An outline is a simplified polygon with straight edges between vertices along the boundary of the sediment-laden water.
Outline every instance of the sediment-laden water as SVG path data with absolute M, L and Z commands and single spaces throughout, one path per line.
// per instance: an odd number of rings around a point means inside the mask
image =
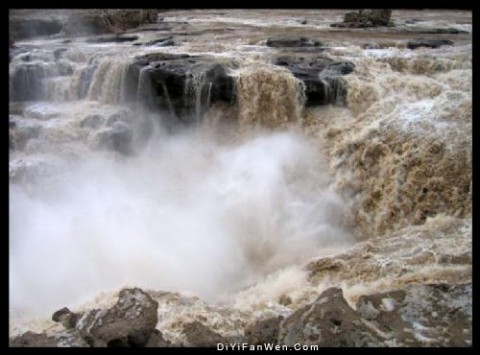
M 287 316 L 313 301 L 328 287 L 341 287 L 348 302 L 353 308 L 361 296 L 419 284 L 462 284 L 471 282 L 472 72 L 471 11 L 393 11 L 394 27 L 358 29 L 330 28 L 329 24 L 343 20 L 342 10 L 184 10 L 159 12 L 157 22 L 127 31 L 138 37 L 132 41 L 91 41 L 99 36 L 54 35 L 16 41 L 10 64 L 10 208 L 9 263 L 10 337 L 28 330 L 54 332 L 61 326 L 50 320 L 51 313 L 65 306 L 78 311 L 115 304 L 117 291 L 128 286 L 145 288 L 159 303 L 157 327 L 169 342 L 184 343 L 183 324 L 199 320 L 224 337 L 243 337 L 245 325 L 277 315 Z M 289 48 L 266 46 L 268 37 L 304 37 L 322 45 Z M 407 42 L 420 37 L 452 40 L 454 45 L 408 49 Z M 424 34 L 434 28 L 452 28 L 466 32 L 458 34 Z M 150 44 L 160 38 L 174 45 Z M 159 71 L 162 66 L 184 79 Z M 311 77 L 311 68 L 326 67 Z

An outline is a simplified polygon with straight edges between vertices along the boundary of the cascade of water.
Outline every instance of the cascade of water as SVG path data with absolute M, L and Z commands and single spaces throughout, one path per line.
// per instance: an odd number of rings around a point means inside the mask
M 305 85 L 292 66 L 272 66 L 272 53 L 285 50 L 263 46 L 264 39 L 284 28 L 286 15 L 253 12 L 245 23 L 256 24 L 253 36 L 224 13 L 221 21 L 209 14 L 199 26 L 219 26 L 212 46 L 212 31 L 197 31 L 194 41 L 166 48 L 143 45 L 159 32 L 139 32 L 138 43 L 87 43 L 79 37 L 66 42 L 57 37 L 22 43 L 10 63 L 10 277 L 10 324 L 15 324 L 14 312 L 44 314 L 83 301 L 95 294 L 131 285 L 170 292 L 190 292 L 210 301 L 229 298 L 221 312 L 197 297 L 187 300 L 173 293 L 163 299 L 159 331 L 184 338 L 182 324 L 200 319 L 217 331 L 233 328 L 243 336 L 245 325 L 276 314 L 287 315 L 317 298 L 323 288 L 341 285 L 346 299 L 411 283 L 455 283 L 471 281 L 471 161 L 472 87 L 471 48 L 462 44 L 462 34 L 451 48 L 407 50 L 401 46 L 397 32 L 391 39 L 397 47 L 366 50 L 357 45 L 362 37 L 385 40 L 389 32 L 355 32 L 355 44 L 351 43 L 348 32 L 314 32 L 318 15 L 309 15 L 307 26 L 297 21 L 294 30 L 325 37 L 329 47 L 325 56 L 338 56 L 355 62 L 355 71 L 339 79 L 333 69 L 308 82 L 321 99 L 305 108 Z M 177 61 L 168 54 L 211 52 L 218 69 L 194 58 Z M 146 67 L 133 56 L 153 53 Z M 184 16 L 190 24 L 199 20 L 191 10 Z M 33 330 L 31 320 L 17 329 Z M 38 332 L 51 327 L 51 315 Z M 195 123 L 185 131 L 179 122 Z M 298 60 L 308 59 L 298 48 Z M 99 297 L 90 308 L 99 309 Z M 209 123 L 217 129 L 204 130 Z M 168 26 L 175 19 L 171 11 Z M 180 24 L 187 34 L 189 25 Z M 236 82 L 229 79 L 233 70 Z
M 45 94 L 44 79 L 46 75 L 44 66 L 39 63 L 23 63 L 15 68 L 10 78 L 11 84 L 10 101 L 26 101 L 43 99 Z
M 255 124 L 268 127 L 281 127 L 301 120 L 303 106 L 305 102 L 304 87 L 303 83 L 294 77 L 289 71 L 282 68 L 265 65 L 248 67 L 241 71 L 237 79 L 239 111 L 239 120 L 240 126 L 246 127 Z
M 149 77 L 149 67 L 147 66 L 140 69 L 138 83 L 137 87 L 136 100 L 137 104 L 143 105 L 148 103 L 150 101 L 151 95 L 151 85 Z
M 91 100 L 96 100 L 105 103 L 119 103 L 124 96 L 125 89 L 123 87 L 125 82 L 126 72 L 130 63 L 128 60 L 120 60 L 117 58 L 113 59 L 108 57 L 101 59 L 97 68 L 93 74 L 93 78 L 87 96 Z

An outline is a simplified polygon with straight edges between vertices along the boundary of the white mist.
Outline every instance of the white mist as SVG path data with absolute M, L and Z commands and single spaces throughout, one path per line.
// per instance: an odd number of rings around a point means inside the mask
M 241 143 L 225 145 L 199 131 L 170 136 L 162 135 L 137 156 L 118 159 L 97 152 L 77 162 L 69 162 L 46 184 L 30 189 L 11 183 L 10 188 L 10 307 L 32 315 L 48 314 L 64 306 L 73 306 L 99 293 L 128 285 L 173 291 L 188 291 L 210 301 L 249 285 L 268 273 L 286 266 L 306 261 L 324 248 L 349 243 L 349 235 L 341 227 L 345 204 L 329 188 L 321 157 L 304 138 L 291 133 L 258 135 Z

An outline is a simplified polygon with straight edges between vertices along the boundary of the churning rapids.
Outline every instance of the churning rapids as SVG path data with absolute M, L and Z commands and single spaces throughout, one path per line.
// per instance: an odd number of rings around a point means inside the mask
M 10 211 L 9 260 L 10 336 L 29 330 L 55 332 L 60 326 L 48 316 L 65 305 L 76 311 L 114 304 L 119 290 L 128 286 L 146 289 L 159 303 L 157 328 L 173 343 L 183 341 L 182 324 L 198 319 L 223 336 L 237 337 L 249 323 L 277 315 L 287 316 L 316 299 L 327 287 L 340 287 L 352 308 L 361 296 L 417 284 L 463 284 L 471 282 L 471 172 L 472 74 L 471 11 L 392 11 L 393 27 L 358 29 L 334 28 L 329 24 L 342 21 L 345 10 L 184 10 L 158 12 L 158 20 L 126 31 L 114 41 L 107 36 L 58 34 L 17 40 L 10 61 Z M 420 37 L 452 40 L 454 45 L 409 49 L 407 43 Z M 301 39 L 297 46 L 272 40 L 285 37 Z M 428 32 L 434 28 L 458 29 L 455 34 Z

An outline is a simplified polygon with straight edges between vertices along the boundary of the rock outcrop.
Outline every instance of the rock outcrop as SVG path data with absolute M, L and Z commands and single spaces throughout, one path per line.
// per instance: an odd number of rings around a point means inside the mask
M 114 9 L 64 10 L 54 10 L 36 9 L 34 10 L 11 10 L 9 18 L 9 29 L 12 40 L 19 40 L 32 37 L 62 34 L 71 35 L 87 35 L 111 33 L 119 33 L 146 23 L 155 23 L 157 20 L 157 10 Z
M 206 109 L 212 104 L 218 102 L 233 104 L 236 100 L 235 82 L 233 77 L 228 74 L 229 67 L 234 67 L 234 63 L 219 63 L 209 57 L 182 55 L 167 55 L 161 53 L 157 54 L 150 54 L 140 57 L 128 68 L 126 81 L 127 95 L 127 100 L 135 100 L 140 99 L 146 105 L 155 109 L 159 109 L 170 115 L 172 121 L 187 123 L 195 122 L 200 119 Z
M 322 46 L 322 42 L 302 37 L 298 38 L 294 37 L 280 37 L 278 38 L 268 38 L 265 44 L 269 47 L 279 48 L 286 47 L 315 47 Z
M 409 41 L 407 44 L 407 48 L 414 50 L 420 47 L 437 48 L 441 46 L 448 45 L 454 45 L 454 42 L 450 40 L 444 39 L 417 39 L 415 40 Z
M 371 323 L 377 331 L 385 336 L 384 344 L 394 346 L 452 346 L 457 347 L 468 346 L 472 345 L 472 289 L 471 284 L 452 285 L 442 284 L 427 285 L 410 285 L 400 290 L 364 296 L 360 297 L 356 307 L 358 312 L 364 320 Z
M 29 140 L 37 138 L 41 129 L 41 125 L 34 121 L 21 119 L 19 116 L 13 115 L 9 115 L 9 143 L 10 149 L 21 150 L 25 148 Z
M 61 323 L 67 330 L 54 335 L 42 333 L 38 334 L 27 332 L 10 340 L 10 346 L 56 347 L 65 346 L 116 347 L 136 347 L 166 345 L 161 333 L 155 330 L 158 319 L 157 311 L 158 303 L 149 295 L 140 289 L 135 288 L 131 289 L 124 289 L 120 291 L 117 303 L 109 309 L 94 309 L 85 313 L 74 313 L 65 307 L 53 314 L 52 320 Z
M 10 339 L 9 344 L 10 347 L 79 347 L 89 347 L 88 343 L 80 337 L 79 333 L 75 331 L 68 330 L 54 335 L 48 335 L 44 333 L 36 333 L 28 331 L 20 336 Z
M 246 324 L 241 342 L 251 345 L 266 344 L 294 346 L 298 344 L 325 347 L 367 347 L 444 346 L 463 347 L 472 345 L 472 283 L 456 285 L 440 284 L 411 284 L 395 290 L 361 296 L 353 309 L 347 302 L 340 288 L 330 288 L 321 293 L 315 301 L 298 309 L 287 317 L 280 315 Z M 10 347 L 57 347 L 61 346 L 80 347 L 161 347 L 172 346 L 156 328 L 158 303 L 148 294 L 138 288 L 121 290 L 117 304 L 108 309 L 95 309 L 85 313 L 73 313 L 66 307 L 54 313 L 52 319 L 62 324 L 67 329 L 53 334 L 27 332 L 10 340 Z M 213 347 L 220 343 L 227 344 L 232 341 L 202 322 L 196 320 L 184 323 L 181 331 L 186 340 L 176 346 Z
M 246 342 L 253 345 L 269 343 L 274 344 L 278 343 L 278 339 L 280 330 L 280 325 L 284 318 L 283 316 L 274 317 L 262 320 L 248 326 L 247 327 L 244 332 Z
M 295 77 L 303 81 L 305 86 L 306 106 L 322 105 L 335 103 L 340 104 L 344 103 L 346 95 L 346 85 L 341 76 L 351 73 L 354 69 L 354 64 L 347 61 L 335 61 L 329 58 L 316 56 L 310 58 L 302 56 L 293 56 L 285 55 L 274 58 L 273 64 L 282 66 L 290 70 Z
M 212 330 L 207 326 L 198 321 L 194 321 L 183 325 L 183 332 L 185 335 L 188 342 L 188 346 L 199 347 L 215 347 L 219 343 L 225 343 L 226 341 L 221 335 Z
M 342 289 L 336 288 L 330 288 L 323 292 L 314 303 L 306 306 L 298 310 L 289 317 L 282 323 L 279 335 L 279 343 L 291 346 L 300 343 L 304 345 L 316 344 L 322 347 L 332 347 L 336 346 L 357 347 L 376 346 L 381 345 L 382 339 L 378 334 L 364 323 L 361 316 L 356 311 L 351 308 L 343 297 Z
M 119 294 L 119 298 L 117 302 L 112 308 L 104 310 L 96 309 L 81 315 L 76 315 L 70 316 L 75 319 L 74 326 L 81 336 L 90 346 L 99 347 L 109 346 L 107 347 L 124 346 L 124 347 L 145 346 L 148 342 L 150 337 L 155 328 L 158 318 L 157 313 L 158 303 L 154 300 L 148 294 L 137 288 L 132 289 L 123 289 Z
M 113 123 L 110 127 L 103 131 L 100 135 L 99 146 L 105 148 L 116 151 L 123 154 L 128 155 L 131 151 L 131 145 L 133 137 L 132 130 L 128 123 L 123 122 L 119 121 Z
M 330 25 L 332 27 L 361 28 L 371 27 L 386 26 L 393 26 L 393 24 L 390 20 L 392 11 L 389 9 L 378 9 L 368 10 L 364 9 L 357 12 L 350 12 L 346 13 L 344 17 L 344 21 L 340 23 L 335 23 Z

